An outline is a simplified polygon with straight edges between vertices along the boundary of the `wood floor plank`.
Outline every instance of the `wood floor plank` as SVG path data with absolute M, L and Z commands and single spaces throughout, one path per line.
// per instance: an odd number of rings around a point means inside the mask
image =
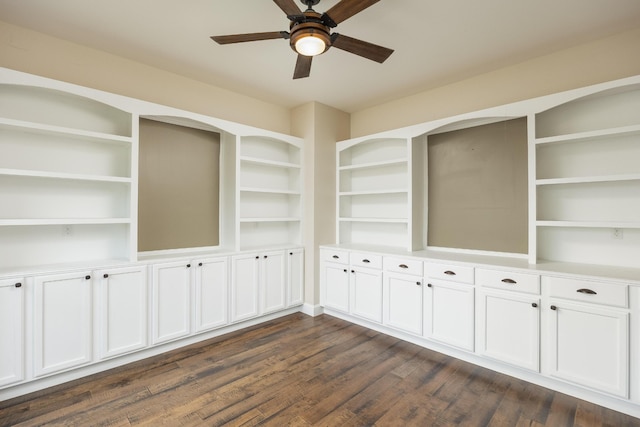
M 452 358 L 366 328 L 325 315 L 314 318 L 296 314 L 157 356 L 26 396 L 0 403 L 0 426 L 234 426 L 346 426 L 420 426 L 597 427 L 639 427 L 638 419 Z

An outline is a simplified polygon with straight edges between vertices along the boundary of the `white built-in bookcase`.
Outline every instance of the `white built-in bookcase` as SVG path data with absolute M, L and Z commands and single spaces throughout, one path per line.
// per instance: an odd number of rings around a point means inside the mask
M 85 267 L 137 261 L 138 133 L 140 117 L 216 132 L 221 134 L 220 177 L 220 250 L 234 251 L 302 245 L 303 140 L 298 138 L 176 109 L 6 69 L 0 68 L 0 274 L 26 273 L 45 269 Z M 189 248 L 200 251 L 213 248 Z
M 428 135 L 521 117 L 527 117 L 529 148 L 529 250 L 525 257 L 533 264 L 540 262 L 562 262 L 636 268 L 640 259 L 640 76 L 629 78 L 480 111 L 374 135 L 338 142 L 337 147 L 337 244 L 356 246 L 381 246 L 396 250 L 414 251 L 428 248 L 426 234 L 428 217 L 427 194 L 427 151 Z
M 629 267 L 637 267 L 640 259 L 640 83 L 612 87 L 576 98 L 533 115 L 534 125 L 532 143 L 535 148 L 535 217 L 532 222 L 535 253 L 530 253 L 531 261 L 544 260 Z

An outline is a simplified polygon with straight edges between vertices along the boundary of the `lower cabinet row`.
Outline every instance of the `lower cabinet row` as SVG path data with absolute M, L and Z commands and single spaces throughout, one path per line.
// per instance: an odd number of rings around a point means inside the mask
M 323 249 L 321 277 L 321 303 L 326 309 L 343 313 L 500 362 L 626 399 L 630 397 L 630 329 L 629 286 L 581 279 L 545 277 L 535 274 L 481 268 L 465 265 L 448 265 L 363 253 Z
M 137 265 L 99 270 L 40 275 L 22 278 L 0 279 L 0 388 L 146 348 L 302 304 L 303 300 L 303 249 L 297 248 L 292 250 L 277 250 L 254 253 Z

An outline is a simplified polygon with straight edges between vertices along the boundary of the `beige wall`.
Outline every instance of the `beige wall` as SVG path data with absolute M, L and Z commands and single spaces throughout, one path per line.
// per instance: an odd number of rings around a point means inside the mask
M 335 142 L 349 138 L 350 130 L 350 115 L 339 110 L 316 102 L 311 102 L 293 109 L 291 115 L 292 133 L 305 139 L 305 153 L 304 168 L 305 172 L 304 209 L 305 229 L 304 233 L 305 251 L 305 303 L 313 305 L 319 304 L 319 271 L 319 260 L 318 245 L 335 243 L 335 220 L 336 204 L 335 195 L 336 181 L 335 158 Z
M 352 114 L 351 127 L 352 137 L 357 137 L 492 107 L 562 91 L 640 74 L 640 28 L 627 32 L 537 58 L 462 81 L 376 106 Z
M 290 109 L 271 104 L 217 87 L 209 85 L 117 56 L 59 39 L 0 21 L 0 66 L 148 101 L 278 132 L 290 133 Z

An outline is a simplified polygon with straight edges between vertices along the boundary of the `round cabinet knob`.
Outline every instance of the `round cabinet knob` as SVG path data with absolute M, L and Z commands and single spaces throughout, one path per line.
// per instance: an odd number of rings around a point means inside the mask
M 109 275 L 105 273 L 104 275 L 103 273 L 103 278 L 105 278 L 105 279 L 109 277 Z
M 551 310 L 555 310 L 553 311 L 557 310 L 557 306 L 553 305 L 550 306 Z
M 203 263 L 201 262 L 197 265 L 200 267 L 202 267 Z
M 255 259 L 259 259 L 259 256 L 256 256 Z
M 90 280 L 91 278 L 90 274 L 89 276 L 88 274 L 86 277 L 85 275 L 85 280 Z
M 265 258 L 265 259 L 269 257 L 266 255 L 264 255 L 263 258 Z
M 16 282 L 14 286 L 17 288 L 18 288 L 22 287 L 22 283 L 18 282 L 17 284 Z
M 422 284 L 420 283 L 422 282 L 418 281 L 417 280 L 416 285 L 420 286 Z
M 293 252 L 290 252 L 289 255 L 293 255 Z
M 433 284 L 429 283 L 428 282 L 427 287 L 431 288 L 433 286 L 431 285 Z
M 353 270 L 351 270 L 351 273 L 355 273 L 355 271 Z
M 186 267 L 189 268 L 191 267 L 191 264 L 187 264 Z
M 537 308 L 538 306 L 538 304 L 537 303 L 533 303 L 531 304 L 533 308 Z
M 346 273 L 347 271 L 347 269 L 342 270 Z

